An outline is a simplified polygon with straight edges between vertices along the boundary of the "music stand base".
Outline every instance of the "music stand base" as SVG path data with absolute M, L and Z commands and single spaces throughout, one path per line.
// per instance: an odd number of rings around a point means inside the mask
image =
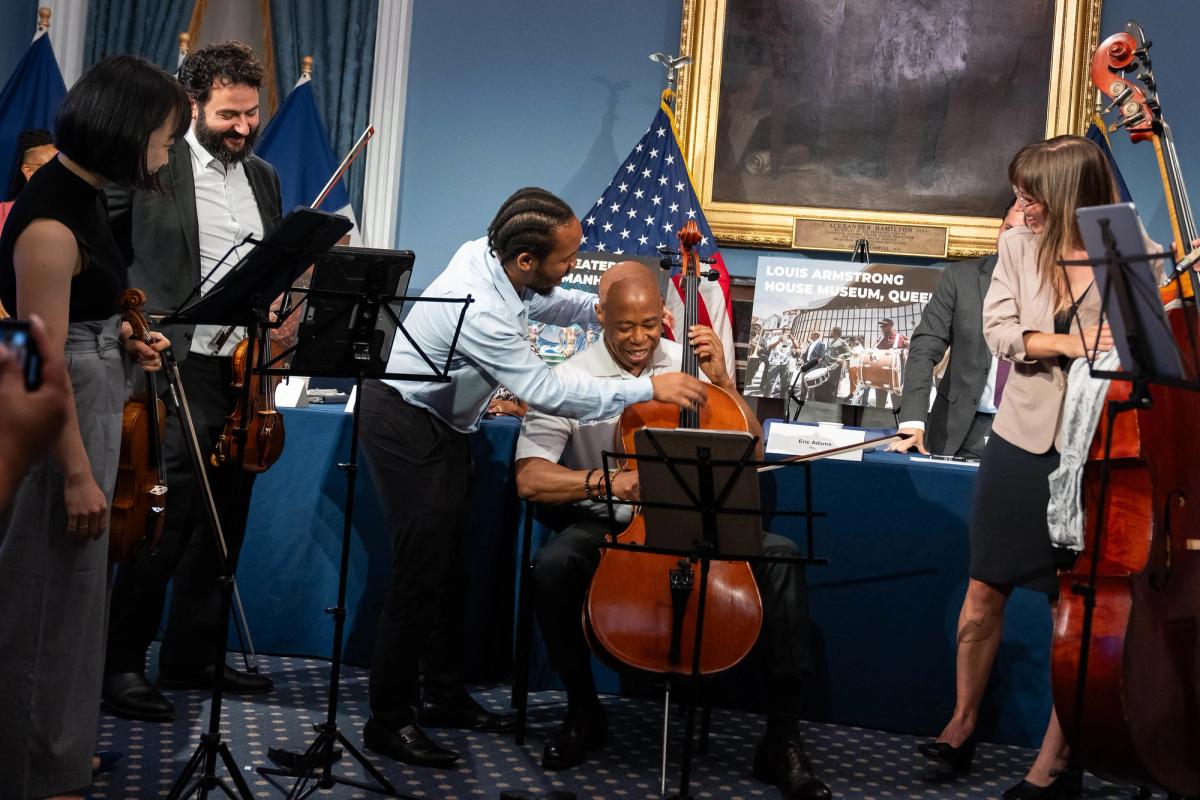
M 220 790 L 227 796 L 235 799 L 240 797 L 246 800 L 253 800 L 253 795 L 240 772 L 226 743 L 217 735 L 206 733 L 201 736 L 201 742 L 178 777 L 167 796 L 167 800 L 186 798 L 198 793 L 199 797 L 206 798 L 211 791 Z M 232 790 L 226 780 L 216 775 L 211 769 L 193 780 L 193 775 L 211 760 L 215 764 L 218 758 L 224 764 L 230 775 L 237 793 Z
M 412 796 L 399 793 L 334 724 L 326 722 L 313 726 L 319 732 L 317 737 L 304 752 L 305 763 L 295 770 L 261 767 L 256 771 L 283 792 L 284 788 L 274 777 L 296 779 L 287 795 L 290 800 L 299 800 L 307 797 L 319 790 L 332 788 L 336 785 L 343 785 L 403 800 L 418 800 Z M 371 784 L 333 774 L 334 762 L 330 756 L 339 743 L 376 783 Z

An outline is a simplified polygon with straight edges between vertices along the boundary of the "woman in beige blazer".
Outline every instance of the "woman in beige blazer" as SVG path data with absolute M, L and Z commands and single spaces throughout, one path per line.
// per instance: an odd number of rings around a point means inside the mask
M 999 258 L 983 308 L 984 336 L 992 352 L 1008 367 L 1000 403 L 980 467 L 970 527 L 970 578 L 958 625 L 956 709 L 937 740 L 921 745 L 921 752 L 963 774 L 970 769 L 978 710 L 1000 641 L 1005 604 L 1014 586 L 1046 593 L 1055 609 L 1058 591 L 1057 570 L 1070 565 L 1073 554 L 1052 547 L 1047 527 L 1048 475 L 1059 465 L 1057 443 L 1070 361 L 1088 354 L 1084 344 L 1110 350 L 1113 342 L 1107 326 L 1098 326 L 1100 301 L 1090 267 L 1058 267 L 1058 259 L 1086 258 L 1075 217 L 1077 208 L 1116 202 L 1118 197 L 1108 160 L 1096 145 L 1080 137 L 1063 136 L 1025 146 L 1009 165 L 1009 175 L 1027 224 L 1004 233 L 999 240 Z M 1066 770 L 1068 747 L 1053 711 L 1041 749 L 1026 778 L 1003 794 L 1009 800 L 1079 797 L 1083 775 Z

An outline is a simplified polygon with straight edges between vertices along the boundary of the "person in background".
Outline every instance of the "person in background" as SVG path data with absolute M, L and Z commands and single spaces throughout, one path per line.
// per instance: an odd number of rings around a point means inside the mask
M 981 457 L 1010 365 L 990 354 L 983 336 L 982 307 L 999 255 L 993 254 L 984 257 L 950 264 L 944 270 L 909 343 L 908 359 L 904 369 L 904 392 L 899 412 L 899 433 L 908 437 L 888 447 L 890 451 L 905 452 L 915 447 L 922 454 L 950 455 L 977 460 Z M 1024 213 L 1014 197 L 1005 212 L 998 236 L 1024 223 Z M 937 386 L 932 409 L 929 402 L 934 370 L 949 350 L 949 364 Z
M 831 327 L 827 337 L 829 341 L 822 356 L 820 367 L 829 367 L 829 377 L 813 391 L 813 399 L 822 402 L 835 402 L 843 370 L 850 353 L 850 346 L 843 337 L 840 327 Z
M 17 195 L 36 171 L 56 155 L 58 151 L 53 143 L 53 137 L 50 132 L 43 129 L 34 129 L 21 132 L 17 139 L 17 169 L 14 173 L 8 194 L 11 199 L 0 202 L 0 230 L 2 230 Z M 0 302 L 0 320 L 10 316 Z
M 1114 347 L 1111 331 L 1099 322 L 1101 301 L 1089 266 L 1058 268 L 1057 260 L 1086 258 L 1074 210 L 1117 202 L 1118 196 L 1108 159 L 1095 144 L 1079 136 L 1060 136 L 1024 147 L 1009 164 L 1009 176 L 1026 223 L 1000 235 L 998 259 L 983 307 L 983 334 L 990 352 L 1012 364 L 978 474 L 970 523 L 970 578 L 958 621 L 956 700 L 953 715 L 935 741 L 922 744 L 919 752 L 961 774 L 969 771 L 975 748 L 978 711 L 1001 639 L 1005 605 L 1014 587 L 1022 587 L 1046 594 L 1057 612 L 1058 569 L 1073 562 L 1074 553 L 1054 549 L 1047 528 L 1048 476 L 1058 466 L 1061 417 L 1071 360 L 1092 355 L 1084 346 L 1106 351 Z M 1068 769 L 1069 747 L 1053 709 L 1039 754 L 1023 780 L 1003 793 L 1006 800 L 1038 800 L 1079 797 L 1083 774 Z
M 127 356 L 149 372 L 160 368 L 158 352 L 170 343 L 154 333 L 147 344 L 131 338 L 131 329 L 118 316 L 118 298 L 127 285 L 124 261 L 108 227 L 100 189 L 109 183 L 153 191 L 173 140 L 185 131 L 190 110 L 181 86 L 160 68 L 134 56 L 118 56 L 96 63 L 67 93 L 58 116 L 55 137 L 61 152 L 32 177 L 13 207 L 0 238 L 0 300 L 18 316 L 44 319 L 50 365 L 63 358 L 70 379 L 65 421 L 54 444 L 36 459 L 0 519 L 0 654 L 0 797 L 26 798 L 77 796 L 92 781 L 104 656 L 109 512 L 117 476 L 124 404 L 129 395 Z

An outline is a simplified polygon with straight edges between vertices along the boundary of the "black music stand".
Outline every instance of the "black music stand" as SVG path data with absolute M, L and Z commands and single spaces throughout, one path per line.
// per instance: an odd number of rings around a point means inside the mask
M 1127 400 L 1106 400 L 1104 449 L 1087 581 L 1071 585 L 1072 593 L 1082 598 L 1083 608 L 1075 713 L 1071 723 L 1071 741 L 1078 742 L 1083 729 L 1091 638 L 1094 622 L 1100 553 L 1105 531 L 1108 492 L 1111 476 L 1111 449 L 1116 419 L 1125 412 L 1150 408 L 1154 402 L 1149 389 L 1152 384 L 1191 391 L 1200 391 L 1200 381 L 1184 379 L 1164 372 L 1175 372 L 1148 345 L 1157 338 L 1162 346 L 1162 331 L 1157 329 L 1161 321 L 1151 318 L 1145 297 L 1145 279 L 1135 271 L 1147 271 L 1147 265 L 1173 257 L 1170 252 L 1146 254 L 1139 226 L 1118 241 L 1117 227 L 1130 207 L 1123 204 L 1104 208 L 1112 213 L 1095 213 L 1102 209 L 1080 209 L 1080 225 L 1089 254 L 1097 257 L 1078 260 L 1058 260 L 1064 270 L 1070 266 L 1091 266 L 1096 272 L 1096 282 L 1101 288 L 1100 321 L 1110 320 L 1119 351 L 1129 355 L 1131 362 L 1119 370 L 1101 370 L 1096 368 L 1098 338 L 1089 343 L 1084 339 L 1085 352 L 1093 352 L 1088 358 L 1090 375 L 1097 378 L 1130 382 L 1132 386 Z M 1192 357 L 1191 375 L 1200 375 L 1200 351 L 1193 326 L 1187 325 Z M 1183 274 L 1173 270 L 1172 277 L 1184 303 Z M 1189 270 L 1188 276 L 1193 290 L 1200 290 L 1196 273 Z M 1083 212 L 1091 212 L 1090 219 L 1085 219 Z M 1200 295 L 1195 293 L 1191 302 L 1196 302 Z
M 687 706 L 679 790 L 671 800 L 691 800 L 690 787 L 692 743 L 695 733 L 696 700 L 699 696 L 702 676 L 700 670 L 709 572 L 713 561 L 739 561 L 779 563 L 826 564 L 829 560 L 813 555 L 815 519 L 826 514 L 812 510 L 811 465 L 804 461 L 793 464 L 804 469 L 806 507 L 801 511 L 772 511 L 773 516 L 805 517 L 807 524 L 807 547 L 803 556 L 732 555 L 720 552 L 721 524 L 727 524 L 730 516 L 762 517 L 761 506 L 740 508 L 726 506 L 746 471 L 766 467 L 782 467 L 780 463 L 753 460 L 757 437 L 750 438 L 741 456 L 735 459 L 714 459 L 711 447 L 697 445 L 695 458 L 683 458 L 671 455 L 668 450 L 676 450 L 669 441 L 674 435 L 696 433 L 687 429 L 646 429 L 638 431 L 655 455 L 603 452 L 603 486 L 609 517 L 611 541 L 601 543 L 603 548 L 668 555 L 701 564 L 696 610 L 696 632 L 693 640 L 688 671 L 680 674 L 688 679 L 692 691 Z M 671 479 L 670 494 L 686 496 L 687 502 L 678 503 L 641 500 L 636 505 L 697 515 L 703 535 L 690 550 L 623 544 L 616 541 L 622 527 L 615 515 L 616 505 L 635 505 L 613 498 L 609 478 L 610 458 L 619 461 L 630 459 L 663 465 Z M 664 734 L 663 781 L 665 791 L 666 740 Z M 690 570 L 684 580 L 689 584 L 684 591 L 692 591 Z M 681 468 L 694 469 L 694 474 L 685 475 Z M 675 601 L 676 581 L 672 580 L 672 594 Z M 718 471 L 724 473 L 724 482 L 718 481 Z M 682 621 L 683 612 L 677 612 L 677 620 Z M 673 631 L 672 642 L 674 647 L 677 630 Z
M 308 301 L 296 305 L 289 313 L 307 305 L 306 320 L 299 329 L 297 343 L 264 365 L 263 373 L 276 375 L 301 374 L 311 377 L 353 378 L 356 384 L 348 462 L 337 465 L 347 476 L 336 606 L 325 609 L 335 619 L 326 720 L 313 726 L 318 735 L 303 752 L 270 749 L 271 760 L 291 765 L 283 768 L 260 767 L 257 772 L 294 800 L 340 784 L 396 798 L 412 797 L 398 792 L 338 728 L 337 716 L 346 611 L 346 599 L 357 470 L 363 380 L 368 378 L 449 383 L 449 368 L 471 298 L 422 298 L 396 294 L 407 287 L 413 263 L 412 252 L 336 247 L 316 262 L 311 288 L 294 290 Z M 445 363 L 435 364 L 407 332 L 400 318 L 400 304 L 407 301 L 463 304 Z M 393 337 L 402 334 L 431 369 L 428 373 L 392 373 L 386 370 Z M 376 783 L 370 784 L 333 774 L 333 767 L 340 756 L 335 747 L 340 743 Z M 287 370 L 274 366 L 290 355 L 294 358 Z M 296 779 L 288 791 L 275 778 Z
M 193 300 L 201 292 L 200 283 L 182 305 L 162 321 L 167 324 L 214 324 L 248 327 L 248 352 L 253 353 L 260 326 L 271 325 L 269 307 L 307 268 L 317 255 L 327 250 L 353 226 L 345 217 L 308 209 L 297 209 L 288 215 L 273 233 L 260 242 L 212 289 Z M 200 743 L 167 795 L 170 800 L 198 795 L 203 800 L 214 790 L 221 790 L 227 797 L 249 800 L 253 797 L 220 733 L 219 726 L 223 693 L 225 654 L 234 575 L 223 539 L 218 538 L 216 550 L 220 575 L 218 581 L 221 597 L 219 636 L 212 651 L 222 654 L 214 668 L 214 672 L 208 732 L 202 735 Z M 247 429 L 243 426 L 237 433 L 240 445 L 238 463 L 230 468 L 242 470 Z M 238 794 L 215 772 L 218 756 L 228 771 Z M 248 407 L 250 380 L 245 380 L 242 391 L 243 407 Z M 198 448 L 193 429 L 191 437 L 185 436 L 190 448 Z M 211 519 L 215 536 L 219 536 L 219 520 Z M 210 516 L 216 513 L 210 495 L 208 510 Z M 177 369 L 172 369 L 172 376 L 178 377 Z M 238 481 L 238 491 L 244 491 Z

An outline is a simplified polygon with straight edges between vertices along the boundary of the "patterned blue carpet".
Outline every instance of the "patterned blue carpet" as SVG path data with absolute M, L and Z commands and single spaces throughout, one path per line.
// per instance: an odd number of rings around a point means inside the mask
M 556 728 L 566 702 L 560 693 L 546 692 L 531 696 L 530 730 L 525 747 L 517 747 L 511 738 L 446 730 L 429 731 L 440 743 L 464 753 L 464 764 L 456 770 L 417 769 L 366 753 L 400 792 L 420 797 L 459 800 L 463 798 L 498 798 L 503 789 L 520 789 L 533 792 L 572 791 L 582 800 L 648 800 L 659 797 L 660 704 L 646 699 L 605 698 L 611 735 L 609 745 L 584 766 L 561 773 L 542 773 L 539 763 L 544 737 Z M 807 727 L 807 747 L 814 764 L 837 798 L 869 800 L 876 798 L 994 798 L 1022 776 L 1034 753 L 1024 748 L 984 744 L 979 749 L 972 774 L 964 780 L 940 781 L 914 749 L 918 738 L 833 725 L 812 724 Z M 263 670 L 274 678 L 277 691 L 257 698 L 229 698 L 224 706 L 221 729 L 256 798 L 284 796 L 253 770 L 268 765 L 268 746 L 301 750 L 312 740 L 312 724 L 323 721 L 330 665 L 325 661 L 285 657 L 262 659 Z M 137 723 L 103 715 L 98 748 L 124 751 L 125 757 L 115 771 L 93 785 L 92 798 L 152 798 L 165 796 L 207 727 L 209 706 L 207 692 L 167 692 L 177 707 L 177 720 L 171 724 Z M 751 713 L 715 710 L 709 752 L 694 761 L 692 795 L 713 800 L 780 797 L 777 790 L 753 780 L 749 769 L 763 723 Z M 361 728 L 368 715 L 366 670 L 350 667 L 343 672 L 339 725 L 356 746 L 361 740 Z M 1085 787 L 1085 798 L 1131 798 L 1131 789 L 1103 783 L 1089 774 Z M 475 693 L 480 702 L 497 711 L 507 708 L 510 694 L 506 686 Z M 674 739 L 668 775 L 668 794 L 676 787 L 682 716 L 673 720 Z M 373 798 L 382 796 L 343 787 L 315 793 L 314 797 Z M 347 756 L 335 773 L 364 781 L 362 769 Z

